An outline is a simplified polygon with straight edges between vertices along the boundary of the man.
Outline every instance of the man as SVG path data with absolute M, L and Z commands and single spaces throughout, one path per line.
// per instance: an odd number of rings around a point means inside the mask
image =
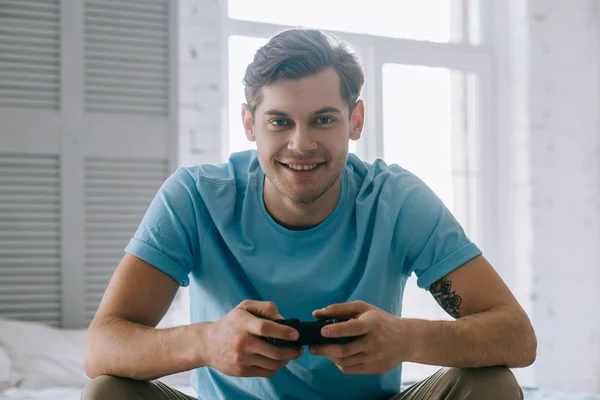
M 280 33 L 257 52 L 244 77 L 247 103 L 242 106 L 242 120 L 248 139 L 256 142 L 257 151 L 233 154 L 227 164 L 180 168 L 167 180 L 151 204 L 112 279 L 88 333 L 85 351 L 85 372 L 94 379 L 84 392 L 84 399 L 111 398 L 184 399 L 190 398 L 153 379 L 194 368 L 193 385 L 200 399 L 517 399 L 523 394 L 508 367 L 525 367 L 535 360 L 536 338 L 526 314 L 474 243 L 469 240 L 453 216 L 423 182 L 404 169 L 378 161 L 369 165 L 348 152 L 349 141 L 361 137 L 365 105 L 358 99 L 364 76 L 355 56 L 340 41 L 317 30 L 294 29 Z M 307 350 L 274 346 L 263 337 L 295 340 L 296 330 L 272 321 L 286 317 L 307 321 L 322 317 L 351 319 L 323 329 L 324 337 L 360 336 L 350 343 L 313 346 Z M 455 321 L 434 321 L 400 318 L 403 287 L 412 272 L 418 276 L 418 286 L 428 290 Z M 154 329 L 167 310 L 179 286 L 190 284 L 192 325 L 168 329 Z M 400 393 L 401 364 L 405 361 L 449 367 Z

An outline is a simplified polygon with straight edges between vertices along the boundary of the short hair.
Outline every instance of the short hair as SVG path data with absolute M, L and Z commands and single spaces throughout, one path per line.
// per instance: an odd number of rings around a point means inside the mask
M 258 105 L 262 100 L 262 87 L 279 80 L 286 79 L 297 79 L 315 74 L 328 67 L 333 67 L 339 75 L 341 96 L 348 106 L 351 115 L 364 83 L 364 74 L 355 52 L 351 50 L 347 43 L 330 34 L 314 29 L 298 29 L 284 30 L 270 39 L 268 43 L 260 48 L 256 53 L 253 60 L 247 67 L 243 81 L 245 88 L 246 102 L 253 116 Z

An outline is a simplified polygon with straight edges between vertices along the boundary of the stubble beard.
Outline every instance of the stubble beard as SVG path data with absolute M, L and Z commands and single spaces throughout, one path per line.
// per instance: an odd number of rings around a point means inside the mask
M 343 168 L 337 173 L 332 173 L 324 184 L 310 191 L 296 195 L 289 190 L 284 182 L 278 178 L 276 173 L 266 172 L 265 170 L 265 175 L 273 185 L 281 194 L 295 203 L 305 205 L 313 203 L 324 195 L 339 179 L 343 170 Z

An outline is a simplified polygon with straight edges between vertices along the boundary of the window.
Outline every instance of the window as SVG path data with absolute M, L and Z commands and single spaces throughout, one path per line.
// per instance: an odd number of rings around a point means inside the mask
M 469 197 L 478 190 L 477 176 L 473 171 L 468 152 L 469 128 L 467 118 L 469 105 L 466 87 L 469 82 L 464 73 L 443 68 L 394 64 L 384 64 L 382 69 L 383 97 L 383 125 L 384 159 L 389 163 L 396 163 L 417 175 L 436 193 L 465 229 L 472 240 L 477 242 L 477 220 L 469 220 L 469 209 L 476 208 L 477 200 Z M 451 319 L 429 294 L 416 286 L 416 278 L 412 276 L 406 286 L 403 301 L 403 316 L 412 318 Z M 418 380 L 435 372 L 439 367 L 405 363 L 404 378 Z
M 470 142 L 476 136 L 475 127 L 469 126 L 468 118 L 470 103 L 467 96 L 474 96 L 477 91 L 467 91 L 467 85 L 476 85 L 476 79 L 461 72 L 442 68 L 392 64 L 384 64 L 382 71 L 383 91 L 383 133 L 384 149 L 383 158 L 389 163 L 396 163 L 414 173 L 420 178 L 435 192 L 463 226 L 472 240 L 477 241 L 478 228 L 477 221 L 470 217 L 478 202 L 476 196 L 479 176 L 473 154 L 469 154 Z
M 405 1 L 371 0 L 367 8 L 362 0 L 306 0 L 302 1 L 288 0 L 255 0 L 251 2 L 243 0 L 229 0 L 228 5 L 229 17 L 234 19 L 292 26 L 301 26 L 345 32 L 440 42 L 461 41 L 465 39 L 462 28 L 464 19 L 474 14 L 465 13 L 467 2 L 462 0 L 431 0 Z
M 234 35 L 229 37 L 229 102 L 228 100 L 229 114 L 228 122 L 229 128 L 229 153 L 231 153 L 256 148 L 255 143 L 248 141 L 243 128 L 241 117 L 241 105 L 245 102 L 244 89 L 242 81 L 247 65 L 251 62 L 256 51 L 267 42 L 266 38 L 247 37 Z
M 449 208 L 452 208 L 453 199 L 451 158 L 452 154 L 451 145 L 450 79 L 448 69 L 389 64 L 383 66 L 384 148 L 384 158 L 389 162 L 397 163 L 410 170 L 422 179 L 433 189 Z

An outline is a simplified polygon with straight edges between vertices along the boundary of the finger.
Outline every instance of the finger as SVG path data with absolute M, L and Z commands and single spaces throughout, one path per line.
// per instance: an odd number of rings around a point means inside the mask
M 278 361 L 286 361 L 298 359 L 304 353 L 304 349 L 301 347 L 279 347 L 270 343 L 263 339 L 256 338 L 256 341 L 252 340 L 249 344 L 248 348 L 250 352 L 261 355 L 270 359 Z
M 347 357 L 364 352 L 367 352 L 368 347 L 368 343 L 360 339 L 354 341 L 346 344 L 339 345 L 341 344 L 316 345 L 310 346 L 309 350 L 312 354 L 317 355 L 336 358 L 340 358 Z
M 244 309 L 255 316 L 270 319 L 270 320 L 283 319 L 283 316 L 279 312 L 274 302 L 263 301 L 245 300 L 239 304 L 238 308 Z
M 328 325 L 322 328 L 321 332 L 322 336 L 327 337 L 335 338 L 356 336 L 360 336 L 365 334 L 369 331 L 369 326 L 365 322 L 358 319 L 351 319 L 351 320 L 344 322 Z
M 286 340 L 296 340 L 299 338 L 299 334 L 297 330 L 291 327 L 268 320 L 254 317 L 255 318 L 250 319 L 247 326 L 248 332 L 256 336 L 263 337 L 269 337 Z
M 265 369 L 275 371 L 281 368 L 287 364 L 290 360 L 277 360 L 266 357 L 260 354 L 252 354 L 249 359 L 249 362 L 251 366 Z
M 328 317 L 342 317 L 351 318 L 356 316 L 364 312 L 368 309 L 369 305 L 362 301 L 352 301 L 354 302 L 345 303 L 333 304 L 326 307 L 322 309 L 313 311 L 313 316 L 317 318 Z
M 348 357 L 338 358 L 330 358 L 332 362 L 341 367 L 346 367 L 344 368 L 351 367 L 357 365 L 366 363 L 366 359 L 367 353 L 359 353 Z

